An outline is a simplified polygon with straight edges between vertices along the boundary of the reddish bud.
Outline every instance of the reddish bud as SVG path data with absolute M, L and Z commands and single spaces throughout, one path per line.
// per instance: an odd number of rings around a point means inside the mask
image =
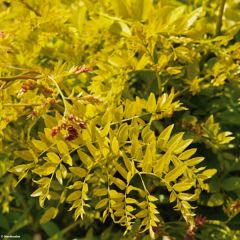
M 61 124 L 60 128 L 62 129 L 66 129 L 67 125 L 65 122 Z
M 77 74 L 89 72 L 92 70 L 84 65 L 82 66 L 77 66 L 75 72 Z
M 195 235 L 195 230 L 193 229 L 188 229 L 186 234 L 184 238 L 184 240 L 193 240 Z
M 53 129 L 52 127 L 51 134 L 52 138 L 53 137 L 57 135 L 59 132 L 59 128 L 58 127 L 54 127 Z
M 86 123 L 85 122 L 81 120 L 78 125 L 79 125 L 80 128 L 85 129 L 86 129 Z
M 197 227 L 201 227 L 202 226 L 206 223 L 207 219 L 207 218 L 201 215 L 197 215 L 195 218 L 195 223 Z
M 25 93 L 25 91 L 26 93 L 28 89 L 26 85 L 23 85 L 21 88 L 21 92 Z
M 31 113 L 32 118 L 33 117 L 36 117 L 37 116 L 37 112 L 33 110 Z
M 52 106 L 53 105 L 56 103 L 56 99 L 55 98 L 51 98 L 49 102 Z
M 75 118 L 73 114 L 70 114 L 68 118 L 68 119 L 72 121 L 72 120 L 76 119 Z
M 156 226 L 152 227 L 153 232 L 155 233 L 159 233 L 160 231 L 160 227 L 159 226 Z

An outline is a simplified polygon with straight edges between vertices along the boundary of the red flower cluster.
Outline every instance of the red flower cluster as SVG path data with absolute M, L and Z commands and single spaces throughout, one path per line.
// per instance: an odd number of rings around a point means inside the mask
M 72 126 L 68 127 L 68 135 L 67 135 L 63 138 L 68 141 L 71 141 L 77 138 L 78 137 L 78 133 L 77 129 Z
M 72 114 L 71 113 L 68 117 L 68 120 L 72 122 L 73 124 L 78 126 L 83 129 L 86 129 L 86 123 L 80 118 Z
M 240 200 L 232 200 L 228 203 L 227 207 L 224 208 L 224 211 L 226 215 L 231 216 L 235 215 L 236 214 L 240 213 Z
M 47 110 L 49 107 L 49 105 L 54 105 L 56 103 L 56 99 L 54 97 L 50 97 L 48 98 L 41 104 L 35 107 L 34 108 L 30 115 L 28 116 L 31 117 L 33 119 L 38 116 L 42 114 L 47 111 Z
M 205 222 L 206 224 L 207 219 L 206 217 L 201 215 L 197 215 L 195 218 L 195 225 L 197 225 L 193 228 L 188 228 L 186 234 L 184 238 L 184 240 L 193 240 L 195 236 L 196 232 L 200 227 L 204 226 Z
M 67 129 L 68 134 L 64 136 L 64 139 L 68 141 L 71 141 L 77 138 L 78 136 L 78 132 L 77 128 L 85 129 L 86 127 L 86 123 L 80 118 L 72 114 L 70 114 L 67 119 L 64 119 L 60 125 L 52 128 L 51 132 L 51 136 L 53 137 L 57 135 L 61 130 L 62 129 Z
M 197 215 L 195 218 L 195 221 L 196 227 L 201 227 L 206 223 L 207 219 L 206 217 L 201 215 Z

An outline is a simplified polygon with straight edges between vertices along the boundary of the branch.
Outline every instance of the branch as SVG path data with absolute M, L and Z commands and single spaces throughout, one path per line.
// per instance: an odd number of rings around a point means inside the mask
M 75 228 L 76 226 L 80 224 L 81 220 L 77 220 L 79 221 L 76 221 L 66 227 L 67 228 L 62 229 L 60 233 L 63 235 L 67 234 L 69 232 Z M 58 237 L 59 232 L 57 233 L 50 238 L 50 240 L 56 239 L 56 237 Z
M 5 82 L 9 82 L 17 80 L 26 79 L 30 79 L 35 80 L 39 79 L 36 77 L 25 75 L 16 75 L 18 76 L 6 77 L 0 77 L 0 80 Z
M 17 104 L 19 103 L 13 104 L 15 103 L 11 104 L 13 103 L 7 103 L 2 105 L 5 107 L 28 107 L 41 106 L 41 104 L 28 104 L 26 103 L 27 104 L 21 103 Z
M 69 112 L 67 107 L 67 103 L 66 98 L 63 93 L 61 89 L 56 81 L 53 76 L 48 76 L 51 81 L 52 79 L 52 81 L 55 85 L 58 90 L 59 93 L 63 101 L 64 107 L 64 116 Z
M 226 0 L 220 0 L 220 5 L 218 15 L 216 27 L 216 33 L 215 35 L 217 36 L 221 34 L 222 22 L 223 15 L 224 11 L 224 7 L 225 7 Z

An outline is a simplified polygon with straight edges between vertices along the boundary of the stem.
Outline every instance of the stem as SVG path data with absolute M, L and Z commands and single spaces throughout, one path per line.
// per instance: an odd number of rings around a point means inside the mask
M 51 79 L 58 90 L 59 93 L 63 101 L 64 107 L 64 115 L 66 115 L 68 113 L 67 104 L 66 98 L 63 93 L 58 84 L 54 78 L 53 76 L 49 76 L 50 80 Z
M 0 80 L 6 82 L 10 82 L 15 80 L 28 79 L 36 80 L 39 78 L 35 77 L 26 75 L 16 75 L 18 76 L 6 77 L 0 77 Z
M 138 115 L 134 116 L 126 119 L 124 119 L 118 122 L 114 122 L 109 125 L 116 125 L 117 124 L 126 122 L 134 119 L 139 118 L 150 115 L 154 114 L 152 113 L 144 113 L 146 114 Z M 158 113 L 157 111 L 156 114 Z
M 39 106 L 42 104 L 23 104 L 25 103 L 19 104 L 15 104 L 7 103 L 2 105 L 5 107 L 28 107 L 29 106 L 30 107 Z
M 157 80 L 158 87 L 159 91 L 159 95 L 162 95 L 162 84 L 161 79 L 157 71 L 155 71 L 155 73 Z
M 39 17 L 41 17 L 41 14 L 26 2 L 23 0 L 19 0 L 26 8 L 33 12 Z
M 61 231 L 62 236 L 63 235 L 69 232 L 79 224 L 81 220 L 77 220 L 79 221 L 73 222 L 73 223 L 69 225 L 65 228 L 62 230 Z M 57 233 L 51 237 L 50 240 L 56 239 L 56 236 L 57 238 L 59 233 Z
M 158 72 L 155 69 L 155 75 L 157 79 L 157 82 L 159 91 L 159 95 L 162 95 L 162 84 L 161 79 Z M 143 40 L 142 44 L 145 48 L 148 54 L 151 59 L 152 63 L 155 64 L 154 58 L 147 46 L 147 45 Z M 146 92 L 148 92 L 150 88 L 152 81 L 149 81 L 146 89 Z
M 179 91 L 175 94 L 174 99 L 175 99 L 180 96 L 182 95 L 189 90 L 189 87 L 185 87 L 182 91 Z
M 150 194 L 146 186 L 142 177 L 142 172 L 137 171 L 137 175 L 138 174 L 140 178 L 144 189 L 147 194 L 150 195 Z M 147 200 L 148 203 L 148 198 L 146 198 Z
M 5 81 L 0 87 L 1 92 L 2 92 L 3 88 L 6 83 Z
M 226 0 L 220 0 L 220 5 L 218 15 L 216 27 L 216 33 L 215 35 L 217 36 L 221 34 L 222 22 L 223 15 L 224 11 L 224 7 L 225 7 Z

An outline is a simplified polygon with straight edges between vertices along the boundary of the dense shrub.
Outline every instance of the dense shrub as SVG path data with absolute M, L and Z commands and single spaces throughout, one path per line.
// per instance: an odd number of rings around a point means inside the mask
M 35 237 L 58 239 L 138 239 L 195 239 L 240 239 L 240 215 L 239 141 L 240 113 L 239 108 L 240 90 L 239 86 L 240 60 L 240 2 L 236 0 L 209 1 L 205 0 L 176 1 L 154 0 L 107 0 L 103 1 L 85 0 L 47 0 L 41 1 L 29 0 L 7 1 L 0 2 L 0 72 L 1 112 L 0 132 L 1 140 L 0 163 L 0 204 L 2 210 L 0 216 L 0 232 L 6 235 L 17 234 L 24 239 Z

